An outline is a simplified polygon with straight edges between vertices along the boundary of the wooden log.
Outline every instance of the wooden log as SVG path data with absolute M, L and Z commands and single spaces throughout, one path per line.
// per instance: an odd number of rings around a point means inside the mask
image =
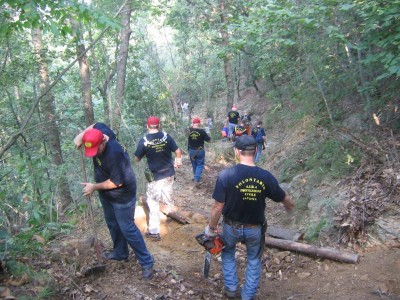
M 182 224 L 190 224 L 190 222 L 188 220 L 180 211 L 184 211 L 175 205 L 172 212 L 171 209 L 171 208 L 162 203 L 160 203 L 160 211 L 167 216 L 178 222 Z
M 359 258 L 358 254 L 336 250 L 337 249 L 324 248 L 286 240 L 277 239 L 269 237 L 265 237 L 265 245 L 270 247 L 277 248 L 290 251 L 293 251 L 310 255 L 323 258 L 326 258 L 346 263 L 359 263 Z

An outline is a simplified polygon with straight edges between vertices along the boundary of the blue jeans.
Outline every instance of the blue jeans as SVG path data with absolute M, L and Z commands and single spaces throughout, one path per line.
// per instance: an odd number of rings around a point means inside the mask
M 147 249 L 142 235 L 140 231 L 134 223 L 134 210 L 136 202 L 136 198 L 134 196 L 133 200 L 125 204 L 117 204 L 100 197 L 100 199 L 103 209 L 105 219 L 113 242 L 113 253 L 116 258 L 127 259 L 129 255 L 128 243 L 130 245 L 142 268 L 148 268 L 152 267 L 154 263 L 154 259 Z
M 258 162 L 261 156 L 262 151 L 263 143 L 257 143 L 257 150 L 255 158 L 255 162 Z
M 235 126 L 237 126 L 237 124 L 229 123 L 228 124 L 228 136 L 229 138 L 233 138 Z
M 192 157 L 196 152 L 198 150 L 190 149 L 189 148 L 189 153 L 193 171 L 194 176 L 194 180 L 195 182 L 199 182 L 201 178 L 205 163 L 205 152 L 204 148 L 197 152 L 196 157 L 195 159 L 192 159 Z
M 237 242 L 242 242 L 246 245 L 247 257 L 247 262 L 245 274 L 245 282 L 241 292 L 241 300 L 249 300 L 254 298 L 258 288 L 261 272 L 262 249 L 261 246 L 262 240 L 261 238 L 262 230 L 261 226 L 248 228 L 239 227 L 237 228 L 231 226 L 224 223 L 222 235 L 223 241 L 225 246 L 222 251 L 222 267 L 225 289 L 231 291 L 237 291 L 239 287 L 239 283 L 237 275 L 235 256 L 236 246 Z

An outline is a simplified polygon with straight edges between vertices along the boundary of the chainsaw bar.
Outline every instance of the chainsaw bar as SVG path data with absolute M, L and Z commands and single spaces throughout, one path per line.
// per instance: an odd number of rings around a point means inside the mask
M 211 253 L 209 251 L 205 251 L 204 259 L 203 274 L 205 278 L 208 278 L 210 270 L 211 263 L 212 257 Z

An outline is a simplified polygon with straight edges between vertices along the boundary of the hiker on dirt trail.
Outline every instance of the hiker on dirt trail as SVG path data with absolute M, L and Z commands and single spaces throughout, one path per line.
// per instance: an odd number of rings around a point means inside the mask
M 237 112 L 237 107 L 238 106 L 234 105 L 232 106 L 232 110 L 228 112 L 226 121 L 226 125 L 228 128 L 228 140 L 233 141 L 234 141 L 234 136 L 233 138 L 234 133 L 234 129 L 236 125 L 238 125 L 240 117 L 238 110 Z
M 134 209 L 136 205 L 136 178 L 130 163 L 130 158 L 125 148 L 118 142 L 114 133 L 108 126 L 103 123 L 95 123 L 76 136 L 74 140 L 75 144 L 79 149 L 83 143 L 85 150 L 85 156 L 93 158 L 95 183 L 82 182 L 84 195 L 88 196 L 97 190 L 99 194 L 100 201 L 102 205 L 105 219 L 113 242 L 113 251 L 101 253 L 103 257 L 108 260 L 127 261 L 129 257 L 129 251 L 128 244 L 130 245 L 142 268 L 142 277 L 149 280 L 153 275 L 153 268 L 154 260 L 153 256 L 149 253 L 142 235 L 140 231 L 134 223 Z
M 243 121 L 241 121 L 240 124 L 236 125 L 234 129 L 234 134 L 235 140 L 239 137 L 243 135 L 247 135 L 247 131 L 246 129 Z
M 262 127 L 262 121 L 258 121 L 256 127 L 252 129 L 251 135 L 254 137 L 257 143 L 257 152 L 255 157 L 255 161 L 256 163 L 260 160 L 262 151 L 263 150 L 265 149 L 266 137 L 266 135 L 264 130 Z
M 192 121 L 192 126 L 191 126 L 188 138 L 188 150 L 193 171 L 194 177 L 195 187 L 198 188 L 200 187 L 200 181 L 204 167 L 205 163 L 205 153 L 204 142 L 210 142 L 210 137 L 204 130 L 199 127 L 201 122 L 199 118 L 194 118 Z
M 251 133 L 251 114 L 248 114 L 247 111 L 245 111 L 243 116 L 241 116 L 241 120 L 243 123 L 243 125 L 246 129 L 247 135 L 250 135 Z
M 147 181 L 146 200 L 149 211 L 149 218 L 146 236 L 155 240 L 160 240 L 160 201 L 166 205 L 166 214 L 174 212 L 175 208 L 172 196 L 173 183 L 174 183 L 175 168 L 179 168 L 182 164 L 182 155 L 181 151 L 172 137 L 168 134 L 160 131 L 160 119 L 154 116 L 147 118 L 147 125 L 148 133 L 139 142 L 135 154 L 135 159 L 138 163 L 144 157 L 146 157 L 149 171 L 148 176 L 146 176 Z M 175 154 L 175 161 L 173 160 L 172 155 L 173 151 Z
M 240 163 L 232 167 L 222 170 L 218 177 L 212 197 L 215 201 L 212 207 L 209 224 L 205 229 L 205 234 L 211 238 L 217 236 L 219 231 L 217 227 L 219 218 L 223 215 L 222 239 L 224 244 L 222 251 L 222 269 L 224 281 L 224 292 L 228 298 L 235 298 L 239 292 L 239 283 L 237 274 L 235 256 L 236 244 L 240 242 L 246 245 L 247 259 L 244 284 L 241 290 L 241 299 L 253 299 L 257 291 L 262 270 L 262 258 L 266 228 L 266 221 L 264 213 L 266 206 L 266 197 L 276 202 L 282 202 L 284 207 L 288 210 L 292 210 L 294 206 L 292 199 L 279 185 L 277 179 L 269 172 L 255 165 L 254 158 L 256 147 L 256 141 L 252 136 L 244 135 L 235 141 L 235 150 L 239 157 Z

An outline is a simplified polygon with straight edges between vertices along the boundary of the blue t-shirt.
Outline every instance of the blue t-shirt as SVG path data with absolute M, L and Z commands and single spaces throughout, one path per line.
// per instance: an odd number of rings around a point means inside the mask
M 125 148 L 121 146 L 115 138 L 115 133 L 103 123 L 95 123 L 94 128 L 99 130 L 108 135 L 110 138 L 106 144 L 104 152 L 100 155 L 95 156 L 93 159 L 94 171 L 94 175 L 96 183 L 103 182 L 110 179 L 115 185 L 123 184 L 119 187 L 108 190 L 98 190 L 100 197 L 109 201 L 122 204 L 131 201 L 136 195 L 137 184 L 136 183 L 136 178 L 132 168 L 129 156 Z
M 246 224 L 263 224 L 265 218 L 264 213 L 266 205 L 265 199 L 269 198 L 276 202 L 284 201 L 285 193 L 279 185 L 275 177 L 269 172 L 256 166 L 250 166 L 239 164 L 236 166 L 223 170 L 218 177 L 212 197 L 217 201 L 224 204 L 222 214 L 229 219 Z
M 135 152 L 135 156 L 140 159 L 146 156 L 148 165 L 154 176 L 154 180 L 159 180 L 175 175 L 174 162 L 172 157 L 172 153 L 179 149 L 178 148 L 177 144 L 171 136 L 163 132 L 154 133 L 148 134 L 146 136 L 147 141 L 143 138 L 139 141 L 138 146 Z

